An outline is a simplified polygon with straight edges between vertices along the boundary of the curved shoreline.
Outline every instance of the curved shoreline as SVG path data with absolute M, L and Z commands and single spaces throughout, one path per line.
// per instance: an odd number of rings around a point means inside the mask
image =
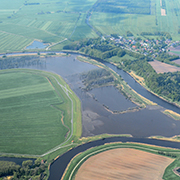
M 169 148 L 180 149 L 180 143 L 168 141 L 153 139 L 143 138 L 139 138 L 121 137 L 113 137 L 111 138 L 105 138 L 98 140 L 86 143 L 78 146 L 68 151 L 62 155 L 51 164 L 50 171 L 50 175 L 48 179 L 49 180 L 57 180 L 61 179 L 66 168 L 69 163 L 73 157 L 82 152 L 93 147 L 94 147 L 106 144 L 107 143 L 114 143 L 118 142 L 127 143 L 127 142 L 132 143 L 138 143 L 142 144 L 158 146 L 166 148 Z M 57 173 L 58 171 L 58 175 Z

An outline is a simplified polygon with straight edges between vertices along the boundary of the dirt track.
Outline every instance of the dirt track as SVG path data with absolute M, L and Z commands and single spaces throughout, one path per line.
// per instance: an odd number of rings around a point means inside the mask
M 115 180 L 119 179 L 128 180 L 148 180 L 158 180 L 162 179 L 162 178 L 165 168 L 174 160 L 169 158 L 157 155 L 142 151 L 133 149 L 125 148 L 121 148 L 119 149 L 115 149 L 107 151 L 104 152 L 96 155 L 88 159 L 80 168 L 75 178 L 75 180 L 109 180 L 107 179 Z

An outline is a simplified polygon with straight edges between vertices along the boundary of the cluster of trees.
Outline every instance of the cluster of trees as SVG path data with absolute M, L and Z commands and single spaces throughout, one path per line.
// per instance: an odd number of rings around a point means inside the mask
M 169 39 L 172 40 L 172 39 L 171 35 L 167 32 L 161 32 L 157 31 L 157 32 L 152 33 L 154 32 L 141 32 L 140 35 L 143 36 L 162 36 L 167 38 L 165 39 Z
M 151 76 L 149 77 L 147 82 L 146 83 L 150 89 L 151 89 L 156 93 L 160 95 L 168 98 L 173 100 L 174 101 L 179 101 L 180 99 L 180 90 L 179 92 L 180 86 L 180 72 L 176 72 L 172 73 L 168 72 L 169 73 L 159 74 L 154 75 L 156 76 Z
M 114 79 L 110 72 L 106 71 L 108 70 L 102 69 L 94 69 L 96 70 L 92 70 L 86 73 L 84 73 L 81 75 L 81 79 L 82 79 L 85 86 L 85 88 L 84 88 L 86 91 L 90 90 L 95 87 L 97 87 L 108 84 L 109 83 L 113 83 L 114 81 Z
M 129 38 L 129 36 L 133 36 L 132 32 L 128 31 L 126 31 L 126 34 Z
M 4 161 L 0 161 L 0 177 L 2 177 L 8 175 L 13 175 L 14 170 L 16 173 L 20 168 L 20 166 L 13 162 Z
M 174 158 L 178 157 L 176 156 L 178 155 L 174 154 L 168 152 L 158 151 L 158 154 L 171 157 Z
M 29 179 L 33 177 L 33 178 L 38 179 L 45 179 L 47 176 L 46 172 L 45 172 L 47 168 L 47 164 L 43 161 L 42 163 L 40 159 L 36 159 L 34 163 L 33 162 L 32 160 L 23 161 L 22 166 L 15 164 L 17 163 L 5 161 L 0 161 L 0 177 L 7 176 L 13 176 L 12 180 Z
M 166 11 L 166 4 L 165 0 L 162 0 L 162 9 L 165 9 Z
M 170 63 L 168 62 L 171 61 L 172 61 L 180 58 L 179 57 L 178 55 L 169 55 L 168 53 L 162 52 L 161 54 L 160 52 L 156 58 L 158 60 L 162 62 Z
M 22 56 L 20 57 L 8 57 L 4 56 L 1 60 L 0 58 L 0 67 L 1 71 L 3 69 L 21 68 L 24 67 L 33 66 L 35 65 L 43 67 L 46 66 L 46 61 L 41 60 L 39 57 Z

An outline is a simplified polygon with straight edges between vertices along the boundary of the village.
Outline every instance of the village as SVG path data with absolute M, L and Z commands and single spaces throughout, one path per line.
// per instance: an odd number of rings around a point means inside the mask
M 167 39 L 163 36 L 158 37 L 155 39 L 143 38 L 145 39 L 139 38 L 141 37 L 136 38 L 132 36 L 130 37 L 116 36 L 112 34 L 111 36 L 108 36 L 109 40 L 117 46 L 121 46 L 122 49 L 130 50 L 130 51 L 142 54 L 146 56 L 148 55 L 154 57 L 152 58 L 156 58 L 160 53 L 170 51 L 169 47 L 175 47 L 179 45 L 180 45 L 180 41 L 172 41 L 171 39 Z

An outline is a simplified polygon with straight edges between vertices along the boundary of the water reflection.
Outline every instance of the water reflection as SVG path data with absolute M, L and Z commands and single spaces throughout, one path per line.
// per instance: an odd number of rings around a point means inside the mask
M 82 103 L 82 115 L 83 131 L 82 136 L 87 136 L 96 135 L 104 133 L 115 134 L 131 134 L 135 137 L 146 137 L 156 135 L 164 136 L 168 137 L 180 134 L 180 121 L 176 121 L 162 113 L 163 108 L 156 106 L 155 109 L 150 107 L 139 111 L 122 114 L 113 114 L 105 109 L 103 105 L 105 103 L 111 109 L 117 110 L 116 109 L 118 105 L 118 110 L 125 110 L 134 107 L 135 105 L 127 100 L 118 92 L 115 93 L 114 88 L 110 87 L 103 89 L 95 89 L 90 92 L 85 92 L 81 89 L 83 85 L 79 77 L 81 73 L 97 68 L 97 67 L 90 64 L 78 61 L 76 58 L 77 55 L 72 55 L 69 57 L 48 57 L 41 60 L 46 60 L 46 66 L 42 68 L 47 71 L 54 72 L 62 76 L 70 86 L 74 92 L 78 95 Z M 98 101 L 95 100 L 92 96 L 93 93 L 97 97 Z M 33 66 L 30 68 L 41 69 L 37 66 Z M 107 94 L 107 92 L 110 96 L 104 95 L 104 93 Z M 126 75 L 124 72 L 124 76 Z

